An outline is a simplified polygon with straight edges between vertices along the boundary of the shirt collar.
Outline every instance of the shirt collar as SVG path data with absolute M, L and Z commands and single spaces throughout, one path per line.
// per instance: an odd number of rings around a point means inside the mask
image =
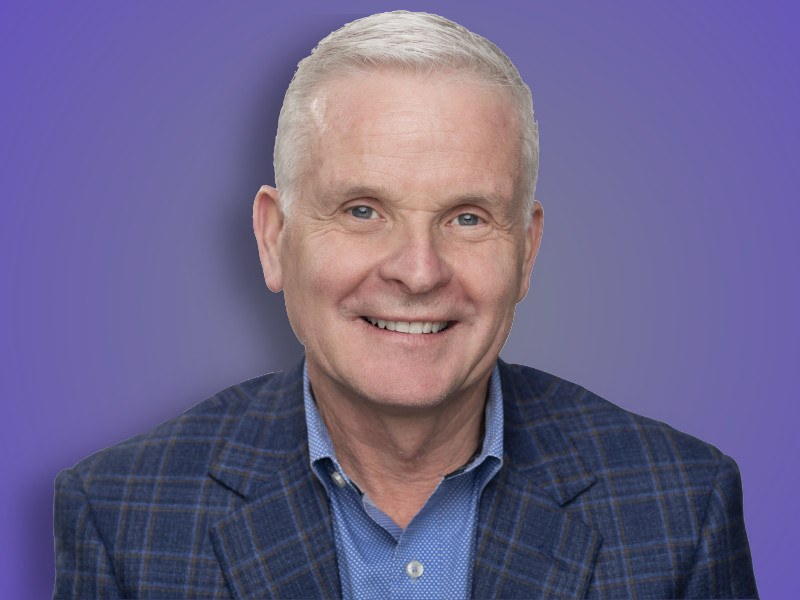
M 496 362 L 491 375 L 488 387 L 488 395 L 485 410 L 485 430 L 480 453 L 469 462 L 466 466 L 452 474 L 469 471 L 484 463 L 487 457 L 495 457 L 502 465 L 503 449 L 503 400 L 499 368 Z M 330 459 L 334 464 L 337 470 L 346 476 L 338 462 L 328 431 L 316 407 L 308 374 L 307 361 L 303 362 L 303 391 L 310 460 L 312 470 L 316 471 L 316 465 L 325 458 Z M 318 477 L 322 476 L 317 472 Z

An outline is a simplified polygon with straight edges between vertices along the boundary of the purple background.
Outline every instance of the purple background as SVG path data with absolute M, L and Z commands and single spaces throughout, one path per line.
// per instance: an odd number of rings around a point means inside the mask
M 295 64 L 324 34 L 361 14 L 399 6 L 364 2 L 301 2 L 280 10 L 263 3 L 54 3 L 0 8 L 0 163 L 2 167 L 0 377 L 3 386 L 1 597 L 46 597 L 52 591 L 52 484 L 56 473 L 101 448 L 144 431 L 235 382 L 291 365 L 301 354 L 283 315 L 282 296 L 270 294 L 263 284 L 250 222 L 252 200 L 260 184 L 272 182 L 271 155 L 279 105 Z M 739 462 L 744 482 L 745 510 L 758 584 L 764 598 L 794 593 L 800 532 L 795 504 L 800 491 L 797 436 L 798 298 L 798 109 L 800 105 L 798 12 L 795 6 L 751 2 L 567 4 L 407 2 L 401 7 L 437 11 L 492 39 L 508 53 L 532 87 L 543 147 L 538 195 L 545 207 L 545 234 L 531 292 L 520 308 L 503 358 L 539 367 L 584 385 L 626 408 L 664 421 L 714 444 Z

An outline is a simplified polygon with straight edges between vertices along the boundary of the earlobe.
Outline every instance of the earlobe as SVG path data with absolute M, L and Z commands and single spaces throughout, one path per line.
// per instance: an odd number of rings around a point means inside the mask
M 283 283 L 280 252 L 280 235 L 283 229 L 284 221 L 284 216 L 280 206 L 279 193 L 276 189 L 266 185 L 261 187 L 255 198 L 253 208 L 253 226 L 258 248 L 259 256 L 267 287 L 274 292 L 280 292 L 283 287 Z
M 544 217 L 542 204 L 537 200 L 535 200 L 532 208 L 531 221 L 529 226 L 525 233 L 525 244 L 522 267 L 522 279 L 518 298 L 516 302 L 521 302 L 526 295 L 530 286 L 531 275 L 533 266 L 540 247 L 543 229 L 543 221 Z

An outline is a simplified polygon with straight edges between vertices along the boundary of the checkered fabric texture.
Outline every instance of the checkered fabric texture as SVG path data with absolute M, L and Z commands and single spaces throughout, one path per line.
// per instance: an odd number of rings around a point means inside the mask
M 474 598 L 736 598 L 757 596 L 742 510 L 741 479 L 735 462 L 715 448 L 659 422 L 630 413 L 573 384 L 537 370 L 500 362 L 505 417 L 504 466 L 486 488 L 480 502 L 472 588 Z M 92 455 L 56 478 L 55 514 L 56 598 L 324 598 L 341 596 L 333 535 L 326 497 L 309 466 L 302 392 L 301 364 L 290 371 L 258 377 L 226 389 L 152 431 Z

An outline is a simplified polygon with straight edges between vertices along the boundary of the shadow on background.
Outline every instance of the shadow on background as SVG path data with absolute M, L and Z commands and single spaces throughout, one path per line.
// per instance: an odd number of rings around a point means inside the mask
M 293 39 L 291 47 L 282 47 L 282 61 L 277 70 L 274 64 L 270 66 L 270 72 L 264 74 L 261 92 L 254 103 L 254 110 L 246 121 L 251 124 L 243 140 L 245 151 L 239 186 L 234 191 L 235 202 L 222 201 L 231 208 L 225 217 L 226 244 L 222 251 L 226 252 L 226 263 L 231 266 L 231 275 L 242 304 L 251 316 L 253 327 L 264 332 L 263 340 L 268 355 L 275 358 L 270 365 L 279 371 L 293 366 L 300 358 L 303 350 L 290 327 L 286 314 L 282 293 L 276 294 L 268 290 L 264 281 L 250 218 L 250 210 L 245 211 L 249 220 L 243 229 L 241 202 L 247 199 L 253 200 L 261 185 L 275 185 L 273 166 L 273 152 L 279 114 L 285 92 L 299 61 L 308 54 L 319 40 L 348 21 L 363 15 L 333 15 L 308 15 L 303 18 L 308 21 L 307 34 Z

